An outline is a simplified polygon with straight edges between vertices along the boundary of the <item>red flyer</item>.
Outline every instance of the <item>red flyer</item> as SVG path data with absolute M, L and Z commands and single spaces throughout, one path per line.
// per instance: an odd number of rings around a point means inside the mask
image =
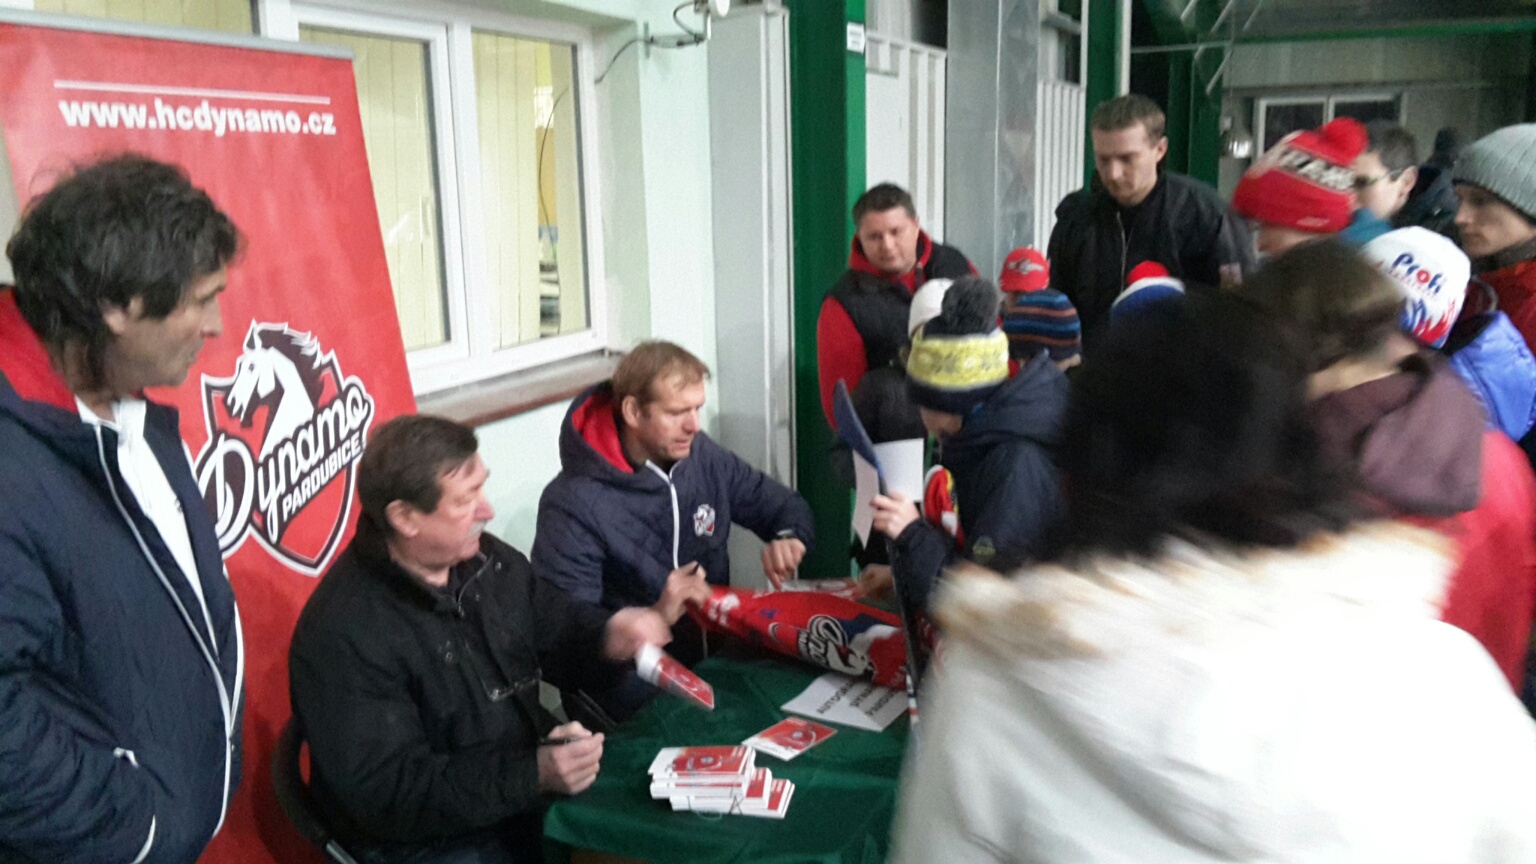
M 640 678 L 666 692 L 707 710 L 715 709 L 715 700 L 713 688 L 678 661 L 655 645 L 645 645 L 636 658 L 637 673 Z
M 803 718 L 791 717 L 783 720 L 747 739 L 744 744 L 760 752 L 787 761 L 834 735 L 837 731 L 832 728 Z
M 767 806 L 759 808 L 755 807 L 742 809 L 742 814 L 767 818 L 784 819 L 795 788 L 793 783 L 786 779 L 775 779 L 771 781 Z
M 754 766 L 754 753 L 752 749 L 743 745 L 672 747 L 660 750 L 650 767 L 649 772 L 653 778 L 669 777 L 748 777 Z

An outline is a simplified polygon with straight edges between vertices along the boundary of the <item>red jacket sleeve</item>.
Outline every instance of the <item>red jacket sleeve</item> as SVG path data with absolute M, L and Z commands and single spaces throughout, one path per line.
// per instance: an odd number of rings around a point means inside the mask
M 1516 694 L 1522 689 L 1536 597 L 1536 500 L 1536 483 L 1523 452 L 1499 431 L 1484 431 L 1482 454 L 1482 499 L 1475 509 L 1441 521 L 1414 519 L 1408 521 L 1438 529 L 1456 542 L 1458 565 L 1451 577 L 1441 619 L 1477 637 L 1504 672 Z
M 850 391 L 860 382 L 868 367 L 862 337 L 842 304 L 831 296 L 824 300 L 819 316 L 817 328 L 818 370 L 822 406 L 829 426 L 835 430 L 836 425 L 833 413 L 833 395 L 836 382 L 842 379 Z

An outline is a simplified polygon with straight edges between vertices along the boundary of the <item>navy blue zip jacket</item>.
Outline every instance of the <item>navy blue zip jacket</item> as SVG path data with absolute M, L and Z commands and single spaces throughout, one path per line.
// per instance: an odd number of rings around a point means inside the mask
M 190 470 L 173 409 L 150 404 L 144 432 L 185 512 L 207 611 L 125 483 L 118 467 L 115 432 L 81 422 L 73 396 L 49 364 L 46 352 L 17 310 L 12 293 L 0 290 L 0 701 L 0 862 L 191 863 L 215 834 L 239 778 L 242 653 L 237 612 L 210 517 Z
M 1042 352 L 999 388 L 973 414 L 965 418 L 960 432 L 943 440 L 942 463 L 954 476 L 955 498 L 965 543 L 963 558 L 988 566 L 1006 569 L 1051 552 L 1066 514 L 1061 477 L 1052 460 L 1069 394 L 1066 377 Z M 956 552 L 947 534 L 922 518 L 911 523 L 897 539 L 892 572 L 916 607 L 926 609 L 931 589 Z
M 695 436 L 690 455 L 674 464 L 669 473 L 651 463 L 636 471 L 626 461 L 619 438 L 610 385 L 605 381 L 575 398 L 562 426 L 559 445 L 562 469 L 541 495 L 532 561 L 536 573 L 563 588 L 574 601 L 614 609 L 657 602 L 671 570 L 696 561 L 704 568 L 710 584 L 729 585 L 728 535 L 733 521 L 768 541 L 787 529 L 810 548 L 814 530 L 810 507 L 798 493 L 771 479 L 700 432 Z

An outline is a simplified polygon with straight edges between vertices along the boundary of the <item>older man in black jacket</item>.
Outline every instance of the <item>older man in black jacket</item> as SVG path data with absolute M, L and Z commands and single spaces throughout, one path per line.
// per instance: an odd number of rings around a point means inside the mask
M 1066 197 L 1059 205 L 1048 248 L 1053 287 L 1066 294 L 1078 311 L 1089 360 L 1094 339 L 1107 326 L 1110 307 L 1125 287 L 1130 270 L 1149 260 L 1162 265 L 1175 277 L 1198 289 L 1235 284 L 1255 265 L 1252 242 L 1245 223 L 1231 211 L 1212 188 L 1192 178 L 1162 170 L 1161 163 L 1167 151 L 1164 113 L 1151 99 L 1130 93 L 1097 106 L 1091 122 L 1096 172 L 1093 184 Z
M 482 530 L 493 514 L 482 488 L 489 473 L 478 455 L 473 430 L 439 417 L 398 417 L 375 432 L 360 466 L 358 488 L 363 511 L 356 536 L 308 601 L 295 633 L 289 657 L 293 707 L 310 745 L 316 801 L 338 835 L 367 861 L 379 864 L 497 864 L 540 860 L 542 809 L 549 795 L 578 794 L 592 784 L 600 767 L 603 738 L 572 722 L 559 727 L 538 700 L 542 678 L 563 686 L 601 686 L 615 679 L 642 645 L 671 639 L 663 615 L 650 608 L 623 608 L 611 613 L 566 603 L 564 593 L 534 576 L 524 555 Z

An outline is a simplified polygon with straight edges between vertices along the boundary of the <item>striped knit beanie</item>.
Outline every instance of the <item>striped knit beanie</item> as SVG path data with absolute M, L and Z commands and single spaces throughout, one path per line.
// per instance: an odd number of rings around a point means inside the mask
M 1077 310 L 1062 292 L 1048 287 L 1037 290 L 1006 295 L 1002 311 L 1002 325 L 1008 339 L 1010 357 L 1016 360 L 1027 361 L 1045 350 L 1055 362 L 1065 361 L 1079 355 L 1081 350 L 1081 327 Z
M 1171 276 L 1165 266 L 1149 261 L 1138 265 L 1128 273 L 1128 286 L 1113 302 L 1110 314 L 1111 323 L 1134 316 L 1144 310 L 1162 303 L 1183 301 L 1186 287 L 1182 281 Z
M 907 364 L 908 386 L 913 399 L 920 406 L 939 412 L 966 415 L 986 401 L 1009 376 L 1008 340 L 997 326 L 998 291 L 992 283 L 979 277 L 967 276 L 956 280 L 944 295 L 941 312 L 913 334 Z

